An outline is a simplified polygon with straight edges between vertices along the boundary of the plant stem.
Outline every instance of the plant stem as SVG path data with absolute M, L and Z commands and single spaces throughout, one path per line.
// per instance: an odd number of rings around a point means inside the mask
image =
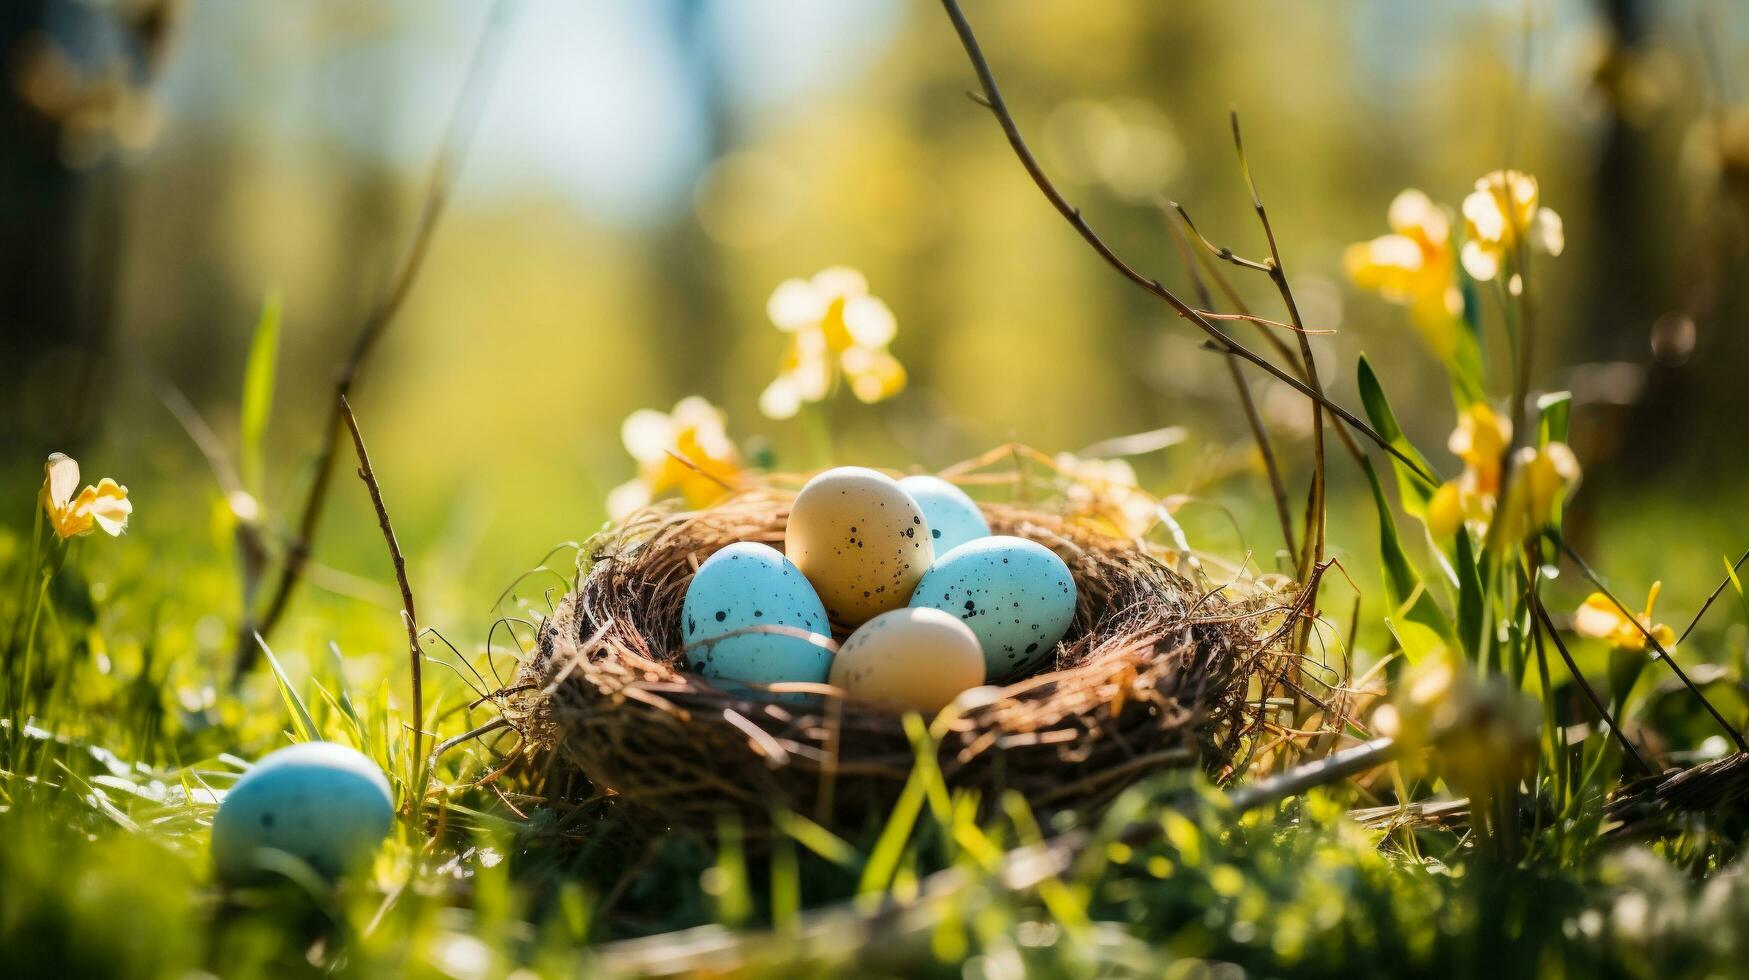
M 422 648 L 419 639 L 415 602 L 406 571 L 406 564 L 395 534 L 356 419 L 345 396 L 340 394 L 337 401 L 338 411 L 350 433 L 359 464 L 358 475 L 367 487 L 386 543 L 403 600 L 402 620 L 408 636 L 412 692 L 412 755 L 413 773 L 410 815 L 414 829 L 418 829 L 424 793 L 425 760 L 422 754 L 423 720 Z

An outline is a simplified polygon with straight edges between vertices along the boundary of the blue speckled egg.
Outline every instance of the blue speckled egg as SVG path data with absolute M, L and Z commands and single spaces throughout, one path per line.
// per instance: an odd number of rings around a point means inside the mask
M 749 684 L 764 685 L 781 682 L 826 682 L 832 661 L 832 650 L 817 641 L 830 638 L 831 630 L 824 606 L 808 580 L 795 565 L 773 547 L 751 542 L 737 542 L 718 551 L 702 564 L 689 585 L 683 605 L 682 635 L 688 666 L 730 690 L 746 690 Z M 758 633 L 758 627 L 785 627 L 815 635 L 816 640 L 775 631 Z
M 941 555 L 965 542 L 990 535 L 990 528 L 975 502 L 958 486 L 934 476 L 912 476 L 900 480 L 899 484 L 920 506 L 931 535 L 935 554 Z
M 378 765 L 356 750 L 330 742 L 308 742 L 272 751 L 238 780 L 222 800 L 212 825 L 212 849 L 217 872 L 226 881 L 243 882 L 272 876 L 259 859 L 264 850 L 280 851 L 299 859 L 324 876 L 334 878 L 367 862 L 390 829 L 395 814 L 390 787 Z
M 1067 565 L 1046 547 L 1030 540 L 1009 536 L 991 536 L 964 543 L 939 557 L 916 587 L 909 605 L 934 608 L 957 615 L 977 636 L 986 661 L 988 679 L 993 682 L 1012 678 L 1050 657 L 1072 621 L 1076 604 L 1076 587 Z

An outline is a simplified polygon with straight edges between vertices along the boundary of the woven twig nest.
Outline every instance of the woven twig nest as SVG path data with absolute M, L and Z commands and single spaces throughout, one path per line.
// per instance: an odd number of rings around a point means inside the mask
M 913 769 L 916 757 L 901 717 L 817 684 L 802 703 L 720 690 L 684 668 L 680 619 L 687 585 L 702 560 L 736 540 L 762 542 L 781 549 L 793 492 L 763 488 L 741 492 L 702 512 L 647 511 L 597 538 L 583 557 L 588 573 L 541 626 L 536 653 L 524 666 L 509 716 L 545 763 L 545 796 L 577 796 L 576 773 L 586 776 L 592 794 L 614 794 L 671 825 L 711 833 L 726 810 L 738 810 L 752 828 L 781 806 L 851 835 L 882 821 Z M 1260 621 L 1282 608 L 1265 597 L 1236 602 L 1195 586 L 1169 568 L 1165 552 L 1098 534 L 1067 516 L 1015 505 L 982 505 L 992 531 L 1039 541 L 1066 561 L 1079 587 L 1075 619 L 1053 658 L 1017 682 L 971 691 L 935 723 L 941 772 L 951 786 L 980 788 L 986 801 L 1006 790 L 1019 791 L 1036 810 L 1097 807 L 1139 778 L 1164 768 L 1201 766 L 1221 775 L 1258 718 L 1247 706 L 1247 687 L 1266 661 Z

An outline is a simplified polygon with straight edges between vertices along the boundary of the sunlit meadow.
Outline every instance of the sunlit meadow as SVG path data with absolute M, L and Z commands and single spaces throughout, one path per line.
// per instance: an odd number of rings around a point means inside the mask
M 1742 419 L 1749 410 L 1749 15 L 1712 0 L 1498 0 L 1469 4 L 944 0 L 228 4 L 209 0 L 44 0 L 5 13 L 0 158 L 0 972 L 20 976 L 840 974 L 912 976 L 1733 975 L 1744 957 L 1749 623 Z M 581 598 L 625 557 L 633 612 L 674 608 L 706 552 L 655 570 L 614 549 L 745 516 L 748 539 L 785 546 L 787 507 L 808 476 L 839 465 L 943 477 L 1075 567 L 1083 601 L 1058 660 L 1021 677 L 965 691 L 942 710 L 886 711 L 881 752 L 854 761 L 894 776 L 888 796 L 759 800 L 764 776 L 835 740 L 841 692 L 758 684 L 730 709 L 670 637 L 618 626 Z M 250 788 L 275 779 L 270 754 L 310 742 L 341 746 L 290 792 L 329 831 L 288 846 Z M 635 678 L 591 705 L 588 726 L 549 725 L 595 657 Z M 1181 655 L 1219 663 L 1224 692 L 1155 694 L 1158 665 Z M 1058 712 L 1049 731 L 970 720 L 1016 703 Z M 1169 717 L 1183 744 L 1130 752 L 1138 718 Z M 1012 784 L 973 782 L 970 743 L 1013 762 Z M 1130 660 L 1091 681 L 1071 655 L 1106 642 Z M 578 731 L 632 745 L 634 773 L 589 772 L 611 755 Z M 1054 741 L 1061 770 L 1020 777 L 1024 752 Z M 1137 592 L 1088 578 L 1087 568 L 1136 569 Z M 837 654 L 852 642 L 824 627 L 800 639 Z M 1155 607 L 1178 610 L 1172 629 L 1136 626 Z M 581 662 L 554 658 L 580 620 Z

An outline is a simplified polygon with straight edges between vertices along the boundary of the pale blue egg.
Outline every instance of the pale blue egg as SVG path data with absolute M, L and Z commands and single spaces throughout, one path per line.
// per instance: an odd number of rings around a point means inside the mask
M 219 876 L 231 882 L 242 882 L 272 877 L 262 859 L 273 850 L 299 859 L 324 876 L 334 878 L 367 862 L 390 830 L 395 813 L 390 787 L 380 767 L 358 751 L 331 742 L 308 742 L 272 751 L 238 780 L 225 795 L 212 823 L 212 851 Z
M 830 639 L 831 629 L 823 603 L 801 571 L 776 549 L 759 543 L 737 542 L 718 551 L 702 564 L 689 585 L 683 605 L 682 635 L 688 665 L 723 688 L 745 691 L 750 684 L 765 685 L 781 682 L 826 682 L 833 654 L 821 641 Z M 791 633 L 758 630 L 762 627 L 783 627 L 813 635 L 813 639 Z M 800 699 L 803 695 L 790 694 L 786 699 Z
M 1066 564 L 1046 547 L 1030 540 L 1009 536 L 992 536 L 969 541 L 940 556 L 920 581 L 909 604 L 940 609 L 960 617 L 978 638 L 986 661 L 988 679 L 993 682 L 1009 679 L 1034 667 L 1051 656 L 1074 618 L 1077 588 Z
M 919 504 L 930 532 L 935 554 L 940 555 L 968 541 L 990 536 L 990 528 L 976 503 L 958 486 L 936 476 L 910 476 L 899 481 L 899 485 Z

